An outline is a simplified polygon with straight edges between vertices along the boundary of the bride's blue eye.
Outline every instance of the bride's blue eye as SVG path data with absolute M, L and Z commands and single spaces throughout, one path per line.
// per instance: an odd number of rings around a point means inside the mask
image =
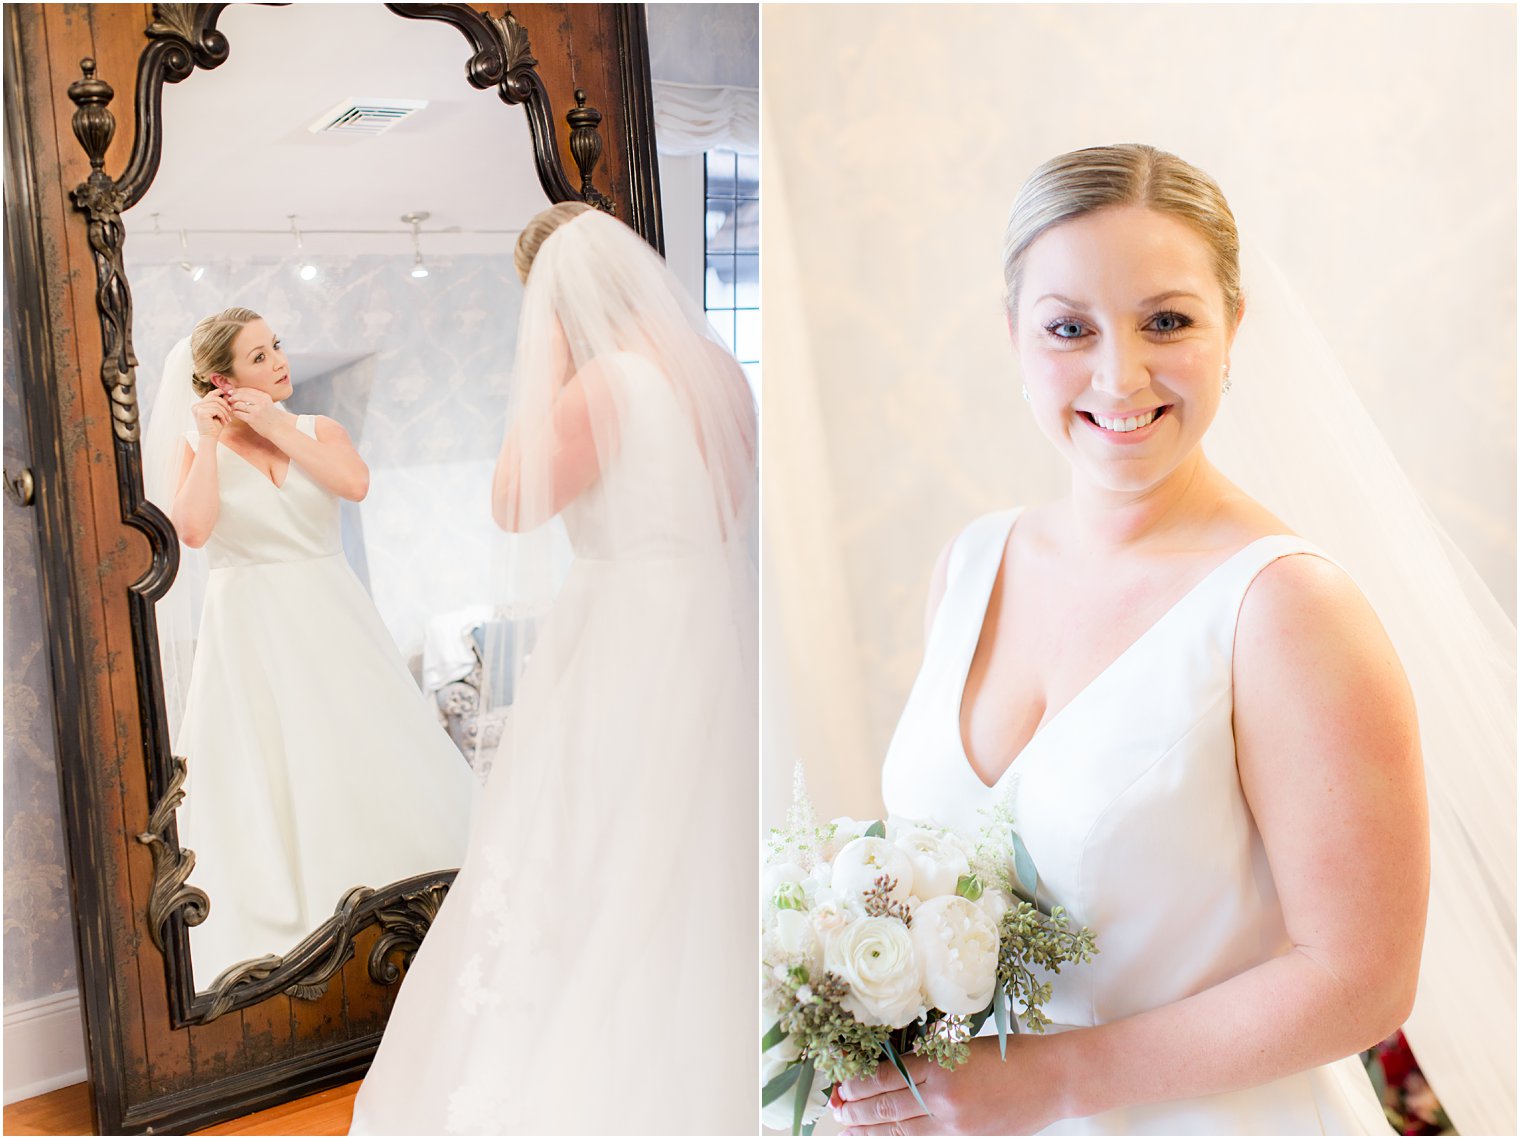
M 1183 331 L 1194 324 L 1193 320 L 1185 315 L 1174 311 L 1165 311 L 1152 317 L 1150 323 L 1153 331 L 1165 335 L 1174 335 Z
M 1084 326 L 1078 321 L 1071 319 L 1062 319 L 1050 323 L 1045 326 L 1047 333 L 1059 339 L 1066 340 L 1073 340 L 1081 338 L 1084 334 Z

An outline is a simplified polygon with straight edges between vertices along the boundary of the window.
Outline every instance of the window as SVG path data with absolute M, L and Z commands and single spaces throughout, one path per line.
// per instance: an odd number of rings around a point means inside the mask
M 705 258 L 704 304 L 709 322 L 742 365 L 752 387 L 758 391 L 760 375 L 759 248 L 759 158 L 720 150 L 705 154 Z

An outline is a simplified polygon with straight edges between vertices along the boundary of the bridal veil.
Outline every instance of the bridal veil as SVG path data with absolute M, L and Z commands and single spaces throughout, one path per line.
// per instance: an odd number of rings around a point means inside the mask
M 1246 313 L 1232 355 L 1232 386 L 1203 445 L 1210 459 L 1245 490 L 1338 560 L 1371 602 L 1395 646 L 1414 691 L 1424 756 L 1431 828 L 1430 901 L 1416 1004 L 1405 1030 L 1422 1069 L 1461 1133 L 1512 1134 L 1515 1128 L 1516 1014 L 1516 684 L 1514 624 L 1421 500 L 1292 289 L 1268 258 L 1243 235 L 1241 244 Z M 1354 883 L 1356 866 L 1338 871 Z

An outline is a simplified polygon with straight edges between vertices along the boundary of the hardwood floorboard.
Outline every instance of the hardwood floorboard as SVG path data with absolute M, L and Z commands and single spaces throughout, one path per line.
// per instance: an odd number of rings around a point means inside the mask
M 357 1081 L 193 1133 L 197 1135 L 270 1135 L 309 1136 L 346 1134 L 352 1115 L 353 1101 L 360 1083 Z M 48 1094 L 5 1106 L 3 1116 L 3 1131 L 7 1136 L 50 1136 L 94 1134 L 87 1084 L 76 1084 Z
M 33 1098 L 6 1105 L 3 1110 L 3 1130 L 7 1136 L 88 1135 L 94 1133 L 93 1122 L 88 1085 L 81 1083 Z

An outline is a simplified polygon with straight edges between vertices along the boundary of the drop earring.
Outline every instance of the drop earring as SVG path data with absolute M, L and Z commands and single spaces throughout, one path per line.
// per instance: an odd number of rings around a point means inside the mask
M 1030 402 L 1030 396 L 1027 385 L 1021 385 L 1022 396 L 1025 402 Z
M 1228 394 L 1231 389 L 1232 383 L 1230 375 L 1228 362 L 1222 368 L 1223 374 L 1223 378 L 1221 390 L 1223 394 Z

